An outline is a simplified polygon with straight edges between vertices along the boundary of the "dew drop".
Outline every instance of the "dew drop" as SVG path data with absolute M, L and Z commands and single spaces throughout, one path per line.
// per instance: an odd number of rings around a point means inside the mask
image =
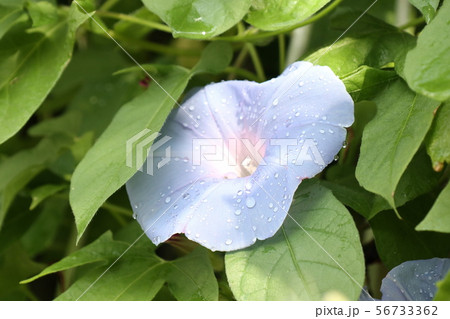
M 184 193 L 182 197 L 184 197 L 182 198 L 186 200 L 189 199 L 190 195 L 189 193 L 185 193 L 185 195 Z
M 189 105 L 189 110 L 192 111 L 196 108 L 195 107 L 191 105 L 190 107 Z
M 171 197 L 169 196 L 165 199 L 165 203 L 169 203 L 171 201 Z
M 231 245 L 232 244 L 232 240 L 231 239 L 227 239 L 225 242 L 226 245 Z
M 233 213 L 238 216 L 241 214 L 241 210 L 239 209 L 238 209 Z
M 277 98 L 275 100 L 274 98 L 272 105 L 273 103 L 273 107 L 274 106 L 278 105 L 279 101 Z
M 248 197 L 246 200 L 246 206 L 249 208 L 253 208 L 256 204 L 256 200 L 252 197 Z
M 274 175 L 274 178 L 278 178 L 279 176 L 278 172 L 277 174 L 276 172 Z
M 132 219 L 137 219 L 137 214 L 135 213 L 133 213 L 132 217 L 134 218 Z
M 237 193 L 238 196 L 241 196 L 243 193 L 242 189 L 241 191 L 240 189 Z
M 338 161 L 339 159 L 339 155 L 335 155 L 334 157 L 334 161 Z
M 304 85 L 304 83 L 302 80 L 301 83 L 300 81 L 298 85 L 301 87 L 305 86 Z

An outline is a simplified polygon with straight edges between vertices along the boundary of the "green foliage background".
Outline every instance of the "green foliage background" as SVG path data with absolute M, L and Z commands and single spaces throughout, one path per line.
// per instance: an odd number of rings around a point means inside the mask
M 450 257 L 450 191 L 449 180 L 450 137 L 450 0 L 425 0 L 362 0 L 130 0 L 124 1 L 0 0 L 0 300 L 315 300 L 339 298 L 357 300 L 364 285 L 374 297 L 379 297 L 379 285 L 386 272 L 404 261 L 437 257 Z M 212 252 L 178 235 L 156 248 L 143 233 L 134 219 L 123 185 L 136 171 L 126 166 L 125 141 L 146 128 L 158 132 L 171 110 L 190 88 L 228 79 L 266 80 L 278 75 L 286 66 L 298 59 L 329 66 L 342 80 L 355 102 L 355 123 L 349 130 L 347 146 L 340 151 L 339 159 L 313 180 L 301 184 L 289 213 L 299 222 L 288 219 L 274 237 L 243 250 L 227 253 Z M 447 299 L 450 282 L 450 275 L 440 283 L 436 299 Z M 119 43 L 164 89 L 151 79 L 118 47 Z

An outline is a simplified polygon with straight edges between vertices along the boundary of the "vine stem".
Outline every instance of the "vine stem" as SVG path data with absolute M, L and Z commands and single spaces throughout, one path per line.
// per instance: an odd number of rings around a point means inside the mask
M 281 74 L 286 66 L 286 60 L 285 62 L 286 56 L 286 52 L 285 35 L 283 34 L 279 34 L 281 35 L 278 35 L 279 56 L 279 70 Z
M 274 31 L 258 32 L 258 29 L 250 28 L 245 32 L 241 35 L 232 36 L 216 37 L 209 40 L 213 41 L 220 40 L 224 41 L 237 42 L 243 42 L 262 39 L 269 37 L 287 33 L 292 31 L 298 28 L 312 23 L 320 19 L 325 16 L 336 8 L 343 0 L 335 0 L 335 1 L 315 15 L 301 22 L 290 27 Z
M 410 27 L 416 26 L 425 22 L 425 20 L 423 16 L 416 18 L 403 25 L 397 28 L 400 30 L 404 30 Z
M 249 53 L 253 63 L 257 75 L 260 82 L 262 82 L 266 80 L 266 78 L 262 64 L 256 49 L 254 45 L 250 43 L 245 44 L 248 48 Z
M 165 32 L 171 33 L 171 28 L 166 25 L 152 21 L 143 19 L 125 14 L 113 12 L 105 11 L 97 11 L 96 14 L 101 17 L 111 18 L 119 20 L 126 21 L 145 26 L 159 30 Z

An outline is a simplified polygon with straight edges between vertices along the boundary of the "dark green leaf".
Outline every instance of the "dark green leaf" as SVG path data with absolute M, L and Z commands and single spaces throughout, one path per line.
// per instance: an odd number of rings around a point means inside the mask
M 184 68 L 167 66 L 161 67 L 158 82 L 161 86 L 154 83 L 142 94 L 123 106 L 117 113 L 112 122 L 76 168 L 71 183 L 70 200 L 79 233 L 79 239 L 92 218 L 100 206 L 136 172 L 136 168 L 126 166 L 126 145 L 128 140 L 145 129 L 149 129 L 153 132 L 159 131 L 171 110 L 175 100 L 181 95 L 187 84 L 190 77 L 190 72 Z
M 58 185 L 48 184 L 39 187 L 35 189 L 31 192 L 32 202 L 30 206 L 30 210 L 32 210 L 38 206 L 42 201 L 64 189 L 68 186 L 64 185 Z
M 399 219 L 392 210 L 382 212 L 378 214 L 369 221 L 374 234 L 377 250 L 384 264 L 390 269 L 408 260 L 426 259 L 436 257 L 446 257 L 450 249 L 450 235 L 430 232 L 419 232 L 414 230 L 415 227 L 427 212 L 432 202 L 430 199 L 425 196 L 410 202 L 398 209 L 403 219 Z

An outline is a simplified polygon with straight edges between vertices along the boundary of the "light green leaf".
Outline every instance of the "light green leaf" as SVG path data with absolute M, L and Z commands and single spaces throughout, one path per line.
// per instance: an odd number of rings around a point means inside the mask
M 294 0 L 252 0 L 252 6 L 246 18 L 247 22 L 263 30 L 276 30 L 292 26 L 306 19 L 319 10 L 331 0 L 300 0 L 302 1 Z
M 376 96 L 379 92 L 383 90 L 386 85 L 392 81 L 398 78 L 397 74 L 393 71 L 381 70 L 363 65 L 352 72 L 341 77 L 341 79 L 345 85 L 348 93 L 350 94 L 355 102 L 365 100 L 369 100 Z
M 53 25 L 57 24 L 59 19 L 58 12 L 57 8 L 52 4 L 48 2 L 42 1 L 40 2 L 28 2 L 27 7 L 28 12 L 33 22 L 32 28 L 44 26 L 49 24 Z
M 438 301 L 450 301 L 450 271 L 441 282 L 436 283 L 437 288 L 438 288 L 434 298 L 433 300 Z
M 251 0 L 217 0 L 213 1 L 207 0 L 142 0 L 145 6 L 151 11 L 157 15 L 172 28 L 173 37 L 183 37 L 197 39 L 211 38 L 229 29 L 242 19 L 247 12 L 250 5 Z
M 380 195 L 388 201 L 395 210 L 396 204 L 394 197 L 397 186 L 408 165 L 421 144 L 431 124 L 433 116 L 433 111 L 437 106 L 437 102 L 410 91 L 403 81 L 399 80 L 382 92 L 374 100 L 377 104 L 377 113 L 373 120 L 367 125 L 364 131 L 359 159 L 356 170 L 356 178 L 365 189 Z
M 8 31 L 8 30 L 16 24 L 23 20 L 25 20 L 20 17 L 22 17 L 26 18 L 22 7 L 20 6 L 4 6 L 0 4 L 0 40 Z
M 32 210 L 37 207 L 40 203 L 49 197 L 53 195 L 66 188 L 66 185 L 58 185 L 49 184 L 38 187 L 31 192 L 32 202 L 30 206 L 30 210 Z
M 450 233 L 450 182 L 442 191 L 436 200 L 430 211 L 426 216 L 424 220 L 416 227 L 416 230 L 423 231 L 427 230 L 432 231 Z
M 318 50 L 304 59 L 318 65 L 325 65 L 330 67 L 336 75 L 342 78 L 352 73 L 361 66 L 366 66 L 374 68 L 382 68 L 394 63 L 397 73 L 402 74 L 403 62 L 406 52 L 414 45 L 415 41 L 411 35 L 393 30 L 383 30 L 378 32 L 374 32 L 369 35 L 365 35 L 345 38 L 330 46 Z
M 450 103 L 448 102 L 442 104 L 437 111 L 435 118 L 427 138 L 426 143 L 427 147 L 427 151 L 433 161 L 433 165 L 437 171 L 442 170 L 444 162 L 450 163 Z
M 450 64 L 447 62 L 450 61 L 450 41 L 442 40 L 450 38 L 450 25 L 447 20 L 450 15 L 450 1 L 445 1 L 436 16 L 430 24 L 426 26 L 419 35 L 417 42 L 417 46 L 407 54 L 405 64 L 405 78 L 411 88 L 417 92 L 440 101 L 444 101 L 450 98 Z
M 27 33 L 28 23 L 20 23 L 4 36 L 0 42 L 0 143 L 2 143 L 17 132 L 26 122 L 43 101 L 57 81 L 71 57 L 75 36 L 75 32 L 79 25 L 88 17 L 77 10 L 73 2 L 70 11 L 61 11 L 58 23 L 48 26 L 41 26 L 39 32 Z
M 317 184 L 303 182 L 288 213 L 297 221 L 295 222 L 288 216 L 282 227 L 272 238 L 257 243 L 246 249 L 226 254 L 225 263 L 226 271 L 230 286 L 237 300 L 321 300 L 326 292 L 337 291 L 351 300 L 355 300 L 359 297 L 364 277 L 364 259 L 358 233 L 350 214 L 340 202 L 336 200 L 330 191 Z
M 433 18 L 434 18 L 436 14 L 437 8 L 439 6 L 440 0 L 409 0 L 409 2 L 419 10 L 423 15 L 427 23 L 430 23 Z

